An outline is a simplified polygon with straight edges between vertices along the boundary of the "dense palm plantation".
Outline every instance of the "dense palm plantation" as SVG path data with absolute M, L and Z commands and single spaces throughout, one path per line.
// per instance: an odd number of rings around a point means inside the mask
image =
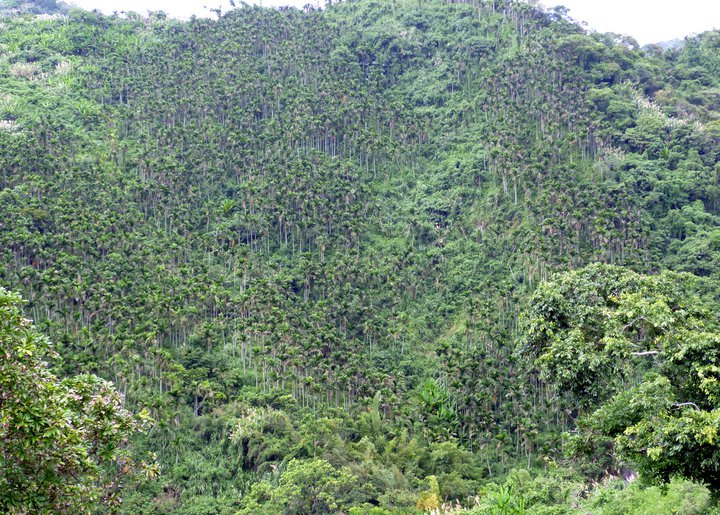
M 58 377 L 93 373 L 112 383 L 134 413 L 148 412 L 153 421 L 132 441 L 136 460 L 154 472 L 123 483 L 120 510 L 148 513 L 414 513 L 446 503 L 483 513 L 628 512 L 630 505 L 691 513 L 707 510 L 720 478 L 717 307 L 720 272 L 720 33 L 704 33 L 669 51 L 612 34 L 587 34 L 560 9 L 546 10 L 518 0 L 448 1 L 337 1 L 323 10 L 237 8 L 212 20 L 175 21 L 161 14 L 108 16 L 77 10 L 49 17 L 14 12 L 3 17 L 0 35 L 0 286 L 22 294 L 26 316 L 53 341 L 61 360 L 52 363 Z M 625 470 L 671 486 L 665 498 L 645 486 L 611 481 Z M 620 395 L 630 385 L 642 401 L 640 407 Z M 702 467 L 683 459 L 702 455 Z M 29 509 L 48 509 L 38 497 Z M 647 427 L 668 429 L 662 439 Z

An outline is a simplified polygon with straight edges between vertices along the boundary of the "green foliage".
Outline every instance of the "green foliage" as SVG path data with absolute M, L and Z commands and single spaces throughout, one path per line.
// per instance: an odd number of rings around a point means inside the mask
M 588 501 L 584 503 L 584 509 L 603 515 L 611 515 L 632 514 L 636 515 L 665 513 L 669 514 L 676 513 L 691 514 L 714 513 L 710 503 L 710 497 L 703 487 L 686 481 L 674 480 L 663 490 L 657 487 L 644 488 L 636 482 L 629 485 L 619 480 L 614 480 L 593 492 Z
M 358 479 L 345 468 L 337 469 L 325 460 L 318 459 L 305 461 L 291 460 L 275 485 L 265 480 L 253 485 L 248 497 L 243 499 L 240 513 L 270 513 L 305 514 L 338 512 L 346 509 L 352 499 L 352 491 Z
M 645 479 L 666 483 L 675 475 L 703 483 L 715 493 L 719 486 L 720 448 L 717 444 L 719 406 L 716 388 L 720 342 L 716 319 L 704 310 L 698 297 L 691 294 L 693 283 L 690 276 L 664 272 L 656 276 L 646 276 L 608 265 L 592 265 L 578 271 L 565 273 L 540 287 L 533 295 L 524 350 L 537 356 L 536 364 L 545 378 L 570 394 L 569 401 L 581 407 L 581 417 L 577 422 L 578 434 L 573 436 L 571 446 L 574 452 L 592 455 L 602 451 L 605 444 L 612 443 L 619 457 L 637 466 Z
M 476 501 L 476 506 L 468 513 L 487 514 L 511 514 L 534 513 L 544 514 L 565 513 L 569 510 L 577 507 L 580 500 L 584 493 L 584 485 L 579 477 L 574 477 L 554 471 L 549 474 L 533 475 L 526 470 L 516 469 L 510 472 L 504 484 L 500 485 L 493 483 L 486 485 Z
M 0 398 L 0 505 L 5 512 L 50 511 L 68 511 L 81 512 L 98 509 L 101 505 L 116 506 L 120 501 L 122 478 L 141 464 L 135 464 L 127 446 L 129 438 L 141 428 L 144 412 L 137 417 L 124 408 L 122 398 L 109 383 L 95 376 L 83 375 L 59 380 L 49 369 L 45 360 L 56 356 L 49 343 L 22 314 L 20 297 L 0 287 L 0 389 L 3 393 Z M 156 473 L 152 465 L 145 468 L 147 475 Z
M 240 502 L 279 507 L 273 494 L 290 463 L 307 465 L 290 479 L 327 493 L 317 509 L 413 512 L 421 495 L 446 507 L 470 506 L 486 480 L 501 484 L 523 506 L 565 506 L 560 499 L 537 500 L 517 482 L 503 484 L 511 469 L 539 470 L 563 459 L 563 432 L 577 427 L 578 415 L 606 406 L 591 423 L 605 431 L 590 450 L 620 448 L 618 431 L 632 423 L 639 439 L 685 439 L 712 462 L 712 419 L 691 414 L 692 405 L 655 412 L 663 427 L 640 426 L 654 407 L 692 401 L 709 414 L 718 401 L 713 317 L 718 281 L 719 134 L 717 32 L 690 38 L 677 50 L 642 49 L 629 37 L 584 32 L 561 8 L 546 10 L 529 1 L 360 0 L 304 9 L 268 9 L 245 5 L 212 19 L 170 20 L 162 13 L 104 15 L 72 8 L 65 17 L 38 17 L 14 0 L 0 36 L 0 283 L 29 299 L 23 311 L 58 344 L 57 376 L 96 374 L 115 384 L 131 410 L 147 408 L 157 422 L 135 445 L 158 455 L 164 478 L 122 487 L 126 512 L 232 513 Z M 541 357 L 542 379 L 511 343 L 526 333 L 518 315 L 527 309 L 538 323 L 526 350 L 552 348 L 553 357 Z M 576 270 L 596 261 L 626 268 L 578 272 L 576 286 L 543 284 L 554 272 Z M 614 468 L 606 451 L 582 471 L 595 478 Z M 612 401 L 622 381 L 646 400 L 634 404 Z M 338 481 L 353 476 L 346 491 L 312 476 L 313 463 Z M 281 495 L 302 505 L 288 478 Z M 700 431 L 671 429 L 675 418 Z M 605 293 L 592 292 L 595 284 L 612 283 Z M 566 396 L 542 378 L 568 387 Z
M 557 385 L 560 390 L 569 393 L 581 405 L 594 404 L 605 400 L 618 389 L 619 384 L 634 380 L 639 372 L 647 368 L 644 364 L 670 357 L 679 338 L 688 337 L 687 332 L 709 320 L 698 299 L 689 293 L 693 288 L 692 277 L 665 272 L 657 276 L 644 276 L 619 267 L 595 264 L 577 271 L 564 273 L 540 286 L 530 298 L 527 319 L 527 336 L 519 351 L 535 357 L 543 378 Z

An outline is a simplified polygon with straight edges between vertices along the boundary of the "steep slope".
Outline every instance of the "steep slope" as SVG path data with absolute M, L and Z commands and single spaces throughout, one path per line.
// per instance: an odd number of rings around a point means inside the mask
M 482 475 L 498 475 L 520 462 L 528 466 L 559 458 L 559 430 L 573 424 L 571 411 L 511 354 L 526 296 L 553 272 L 601 260 L 648 272 L 669 268 L 717 280 L 718 120 L 718 36 L 709 32 L 675 50 L 641 49 L 607 35 L 589 35 L 557 13 L 518 2 L 341 2 L 322 11 L 241 7 L 214 21 L 106 17 L 74 9 L 65 19 L 6 18 L 0 40 L 0 261 L 0 285 L 23 293 L 29 315 L 62 346 L 63 373 L 95 372 L 113 381 L 133 406 L 149 407 L 158 424 L 139 445 L 157 451 L 166 482 L 140 485 L 132 501 L 161 510 L 218 511 L 246 493 L 259 478 L 277 482 L 284 468 L 303 474 L 290 460 L 325 459 L 345 479 L 344 465 L 359 483 L 342 505 L 413 506 L 429 475 L 439 478 L 439 496 L 451 500 L 475 494 Z

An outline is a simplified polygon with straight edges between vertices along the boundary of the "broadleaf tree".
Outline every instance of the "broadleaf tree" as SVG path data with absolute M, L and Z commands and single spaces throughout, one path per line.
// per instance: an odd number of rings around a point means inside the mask
M 570 438 L 570 448 L 575 455 L 595 458 L 616 455 L 623 462 L 636 466 L 645 479 L 666 483 L 676 475 L 706 484 L 712 492 L 720 491 L 720 447 L 717 440 L 720 427 L 720 406 L 718 394 L 720 339 L 716 320 L 695 292 L 700 284 L 692 275 L 668 272 L 652 275 L 642 275 L 621 267 L 593 264 L 579 270 L 562 273 L 539 287 L 530 300 L 526 323 L 526 334 L 519 347 L 521 353 L 534 357 L 534 363 L 542 378 L 556 387 L 570 412 L 576 415 L 576 427 Z
M 50 370 L 48 361 L 56 356 L 48 339 L 38 332 L 29 319 L 23 318 L 21 297 L 0 287 L 0 510 L 11 513 L 40 512 L 85 512 L 119 504 L 123 478 L 143 467 L 150 476 L 156 472 L 155 465 L 146 465 L 134 460 L 128 444 L 131 436 L 142 429 L 145 413 L 135 415 L 125 408 L 122 397 L 109 382 L 89 374 L 60 379 Z

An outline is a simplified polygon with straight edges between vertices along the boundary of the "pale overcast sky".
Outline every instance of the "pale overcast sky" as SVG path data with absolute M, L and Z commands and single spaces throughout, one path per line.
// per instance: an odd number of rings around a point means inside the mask
M 564 5 L 570 9 L 570 16 L 579 21 L 586 21 L 589 28 L 604 32 L 612 32 L 631 35 L 643 44 L 681 38 L 687 35 L 720 27 L 720 0 L 541 0 L 545 6 Z M 187 17 L 193 14 L 200 16 L 211 14 L 208 9 L 222 6 L 224 11 L 230 8 L 227 0 L 70 0 L 75 4 L 87 9 L 97 8 L 109 13 L 115 10 L 133 10 L 142 14 L 149 10 L 163 10 L 172 16 Z M 291 5 L 297 7 L 301 7 L 309 3 L 316 5 L 318 0 L 257 0 L 253 3 L 269 6 Z M 320 5 L 324 5 L 325 1 L 320 0 Z M 235 0 L 239 6 L 241 0 Z

